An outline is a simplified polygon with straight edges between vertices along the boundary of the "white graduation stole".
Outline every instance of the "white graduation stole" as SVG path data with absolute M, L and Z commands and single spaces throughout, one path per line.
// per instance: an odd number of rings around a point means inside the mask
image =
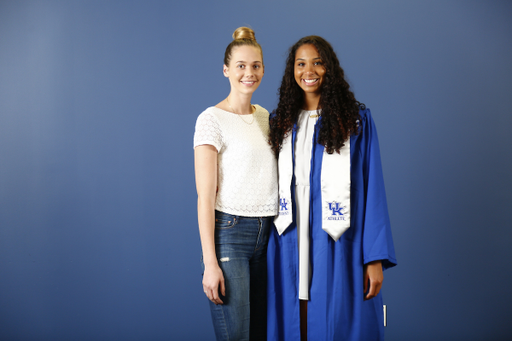
M 340 149 L 340 153 L 329 154 L 324 150 L 321 169 L 321 190 L 322 212 L 322 229 L 328 233 L 336 242 L 341 236 L 350 226 L 350 189 L 351 185 L 350 168 L 350 136 L 345 142 L 344 146 Z M 291 193 L 291 189 L 293 174 L 293 160 L 292 131 L 285 138 L 279 156 L 278 164 L 279 178 L 279 214 L 273 221 L 280 236 L 286 230 L 293 220 Z M 312 147 L 315 148 L 316 142 L 315 140 Z

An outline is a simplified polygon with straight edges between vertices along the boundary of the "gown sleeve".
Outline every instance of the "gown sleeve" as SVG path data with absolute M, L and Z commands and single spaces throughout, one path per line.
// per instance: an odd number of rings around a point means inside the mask
M 363 134 L 364 142 L 364 152 L 363 172 L 365 191 L 365 207 L 363 233 L 363 260 L 364 264 L 381 259 L 383 270 L 397 265 L 391 231 L 383 177 L 379 146 L 376 128 L 369 109 L 366 109 L 361 112 L 361 118 L 363 122 L 361 134 Z

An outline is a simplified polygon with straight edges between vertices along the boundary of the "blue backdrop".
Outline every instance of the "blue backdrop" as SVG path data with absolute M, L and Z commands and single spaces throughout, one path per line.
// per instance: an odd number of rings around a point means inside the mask
M 333 43 L 358 100 L 370 107 L 378 127 L 391 218 L 399 266 L 385 273 L 384 299 L 388 307 L 387 340 L 511 340 L 512 295 L 507 291 L 512 282 L 512 227 L 509 213 L 512 202 L 512 3 L 507 1 L 302 1 L 1 1 L 0 9 L 0 340 L 214 340 L 207 302 L 202 292 L 193 162 L 192 138 L 197 114 L 226 97 L 230 86 L 222 74 L 222 56 L 235 28 L 250 24 L 264 50 L 265 76 L 252 101 L 273 110 L 288 47 L 303 36 L 317 33 Z

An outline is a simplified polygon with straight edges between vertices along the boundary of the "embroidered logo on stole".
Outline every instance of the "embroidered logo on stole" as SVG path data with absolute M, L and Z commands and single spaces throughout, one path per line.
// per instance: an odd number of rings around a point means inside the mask
M 346 221 L 346 214 L 347 206 L 341 206 L 341 202 L 332 201 L 334 202 L 328 202 L 328 210 L 332 211 L 330 216 L 326 217 L 327 220 L 339 220 Z
M 290 203 L 288 202 L 287 202 L 286 198 L 281 198 L 280 201 L 280 208 L 279 215 L 289 215 L 290 213 L 287 206 Z

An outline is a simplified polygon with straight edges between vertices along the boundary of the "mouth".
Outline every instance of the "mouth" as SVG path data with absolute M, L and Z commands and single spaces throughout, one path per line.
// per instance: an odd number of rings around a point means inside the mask
M 314 78 L 316 79 L 302 79 L 302 80 L 305 84 L 309 86 L 317 84 L 319 80 L 319 78 Z
M 252 86 L 257 82 L 253 80 L 249 81 L 241 81 L 242 84 L 248 86 Z

